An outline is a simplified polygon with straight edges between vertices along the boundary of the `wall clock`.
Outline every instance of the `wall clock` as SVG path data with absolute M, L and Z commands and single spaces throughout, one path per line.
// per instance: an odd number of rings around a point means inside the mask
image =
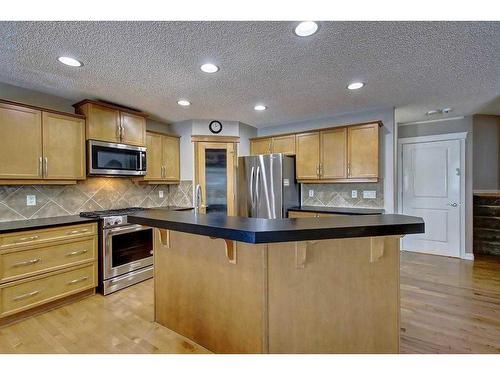
M 217 121 L 211 121 L 209 125 L 209 129 L 212 133 L 217 134 L 221 132 L 222 130 L 222 126 L 221 122 Z

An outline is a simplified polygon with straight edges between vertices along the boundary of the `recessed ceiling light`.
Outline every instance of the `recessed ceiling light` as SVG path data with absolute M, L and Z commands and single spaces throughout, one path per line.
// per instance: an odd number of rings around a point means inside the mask
M 440 110 L 430 110 L 426 112 L 427 117 L 428 116 L 435 115 L 441 113 Z
M 219 69 L 219 67 L 215 65 L 210 63 L 206 63 L 206 64 L 201 65 L 200 68 L 203 72 L 208 73 L 214 73 L 218 71 Z
M 66 65 L 74 67 L 79 67 L 83 66 L 83 63 L 73 58 L 65 56 L 62 56 L 58 58 L 58 61 Z
M 299 36 L 304 37 L 312 35 L 318 30 L 318 26 L 316 22 L 310 21 L 305 21 L 298 24 L 295 29 L 295 34 Z
M 178 100 L 177 104 L 181 106 L 188 106 L 192 104 L 187 100 L 181 99 L 182 100 Z
M 267 109 L 268 108 L 264 105 L 256 105 L 254 108 L 254 110 L 259 111 L 263 111 Z
M 354 83 L 350 83 L 347 87 L 347 89 L 352 90 L 356 90 L 361 88 L 364 87 L 365 84 L 362 82 L 352 82 Z

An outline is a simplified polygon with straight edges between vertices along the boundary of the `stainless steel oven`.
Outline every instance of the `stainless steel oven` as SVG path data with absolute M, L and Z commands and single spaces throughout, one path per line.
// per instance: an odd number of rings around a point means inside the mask
M 116 143 L 98 141 L 94 140 L 88 140 L 88 150 L 87 154 L 88 158 L 88 175 L 103 175 L 134 176 L 146 174 L 146 148 L 142 147 Z
M 102 262 L 103 284 L 103 293 L 108 294 L 125 287 L 147 279 L 153 277 L 153 228 L 137 225 L 129 225 L 120 226 L 104 229 L 102 239 L 103 257 Z

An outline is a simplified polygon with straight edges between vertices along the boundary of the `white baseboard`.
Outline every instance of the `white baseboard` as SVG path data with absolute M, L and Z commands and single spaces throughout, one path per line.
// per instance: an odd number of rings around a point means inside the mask
M 474 254 L 472 253 L 465 253 L 463 257 L 462 258 L 462 259 L 467 260 L 474 261 Z

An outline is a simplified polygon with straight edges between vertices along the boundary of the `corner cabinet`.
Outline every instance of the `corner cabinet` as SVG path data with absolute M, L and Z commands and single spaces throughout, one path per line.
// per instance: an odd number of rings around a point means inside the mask
M 153 132 L 146 132 L 147 162 L 147 175 L 139 182 L 159 184 L 174 184 L 180 182 L 180 140 L 178 136 L 169 135 Z
M 85 179 L 85 120 L 82 116 L 63 113 L 1 100 L 0 105 L 0 165 L 0 184 L 74 184 L 78 180 Z
M 379 175 L 379 123 L 366 124 L 334 128 L 296 134 L 296 173 L 298 182 L 316 183 L 371 182 L 377 182 Z
M 131 145 L 142 146 L 146 146 L 146 116 L 144 113 L 121 107 L 107 103 L 89 100 L 85 100 L 73 105 L 77 113 L 84 115 L 87 119 L 86 126 L 86 138 L 100 141 L 116 143 L 122 143 Z

